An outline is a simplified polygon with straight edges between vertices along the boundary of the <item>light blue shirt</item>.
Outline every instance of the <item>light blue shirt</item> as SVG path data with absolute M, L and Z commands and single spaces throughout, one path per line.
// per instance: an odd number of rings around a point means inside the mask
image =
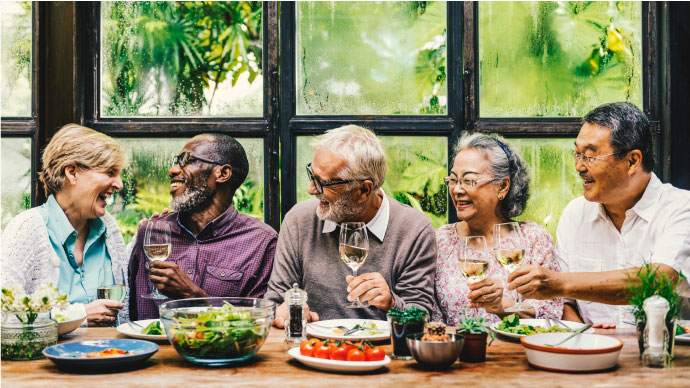
M 62 293 L 67 293 L 70 303 L 88 303 L 97 299 L 97 287 L 104 285 L 110 285 L 115 284 L 110 256 L 107 251 L 105 240 L 105 224 L 98 218 L 89 220 L 89 233 L 84 248 L 82 267 L 77 266 L 74 255 L 74 249 L 77 237 L 77 233 L 52 194 L 44 205 L 37 207 L 46 224 L 51 244 L 55 252 L 60 259 L 58 289 Z

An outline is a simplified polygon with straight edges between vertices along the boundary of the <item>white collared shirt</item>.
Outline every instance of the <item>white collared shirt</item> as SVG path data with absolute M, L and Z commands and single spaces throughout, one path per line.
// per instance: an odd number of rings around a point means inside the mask
M 690 253 L 690 191 L 678 189 L 669 184 L 663 184 L 653 173 L 642 197 L 628 212 L 619 233 L 601 204 L 587 201 L 584 197 L 576 198 L 567 205 L 560 219 L 557 231 L 556 251 L 560 259 L 562 272 L 596 272 L 625 269 L 643 266 L 646 261 L 672 266 L 678 271 L 688 264 Z M 620 327 L 630 327 L 634 320 L 631 312 L 631 306 L 609 305 L 579 300 L 577 302 L 581 316 L 586 323 L 614 323 Z
M 382 242 L 383 242 L 388 225 L 389 217 L 389 201 L 382 188 L 380 189 L 383 194 L 383 197 L 381 205 L 373 219 L 366 224 L 367 229 Z M 331 233 L 338 227 L 337 223 L 325 219 L 322 233 Z

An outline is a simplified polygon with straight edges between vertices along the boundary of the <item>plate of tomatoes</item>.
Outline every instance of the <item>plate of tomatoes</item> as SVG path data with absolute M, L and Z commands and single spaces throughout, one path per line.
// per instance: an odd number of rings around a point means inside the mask
M 299 348 L 296 347 L 289 350 L 287 354 L 296 359 L 300 362 L 312 368 L 329 371 L 350 372 L 362 372 L 375 370 L 383 367 L 392 361 L 385 353 L 382 347 L 374 346 L 367 341 L 359 342 L 330 340 L 322 341 L 318 339 L 312 339 L 303 342 Z

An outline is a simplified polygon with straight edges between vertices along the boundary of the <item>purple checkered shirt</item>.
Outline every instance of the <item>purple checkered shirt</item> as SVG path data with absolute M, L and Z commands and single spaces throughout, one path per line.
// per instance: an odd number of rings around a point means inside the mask
M 176 263 L 193 282 L 198 285 L 210 296 L 243 297 L 262 297 L 267 290 L 267 283 L 271 273 L 277 238 L 277 234 L 271 227 L 252 217 L 239 213 L 231 205 L 224 213 L 206 225 L 196 237 L 182 225 L 176 212 L 162 216 L 159 220 L 169 221 L 171 227 L 172 251 L 167 261 Z M 148 259 L 143 250 L 144 228 L 139 228 L 129 264 L 130 288 L 130 319 L 151 319 L 159 317 L 158 305 L 163 302 L 139 297 L 152 291 L 148 268 Z

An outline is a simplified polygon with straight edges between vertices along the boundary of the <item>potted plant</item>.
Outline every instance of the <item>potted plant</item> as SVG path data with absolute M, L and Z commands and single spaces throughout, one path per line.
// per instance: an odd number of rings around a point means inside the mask
M 53 307 L 64 307 L 67 303 L 67 295 L 59 293 L 57 289 L 49 284 L 41 286 L 31 295 L 26 295 L 24 291 L 20 286 L 12 285 L 2 289 L 2 293 L 1 358 L 5 360 L 30 360 L 43 357 L 42 349 L 57 343 L 57 323 L 47 316 Z
M 680 303 L 681 299 L 679 294 L 676 289 L 683 279 L 682 274 L 680 279 L 675 282 L 664 273 L 658 271 L 658 267 L 650 263 L 647 263 L 637 271 L 637 280 L 629 279 L 629 285 L 626 294 L 629 304 L 633 306 L 632 313 L 635 318 L 635 322 L 638 336 L 638 343 L 641 356 L 645 348 L 644 331 L 646 323 L 646 316 L 643 308 L 643 304 L 646 299 L 654 295 L 657 295 L 666 299 L 669 304 L 669 310 L 666 315 L 666 326 L 669 334 L 668 338 L 669 342 L 667 347 L 672 358 L 673 357 L 674 343 L 676 331 L 676 321 L 679 315 L 681 307 Z
M 495 335 L 484 322 L 484 318 L 477 317 L 466 318 L 461 321 L 456 330 L 456 333 L 463 335 L 465 339 L 463 347 L 460 356 L 460 361 L 464 362 L 473 363 L 484 362 L 486 357 L 487 337 L 491 335 L 491 342 L 495 339 Z

